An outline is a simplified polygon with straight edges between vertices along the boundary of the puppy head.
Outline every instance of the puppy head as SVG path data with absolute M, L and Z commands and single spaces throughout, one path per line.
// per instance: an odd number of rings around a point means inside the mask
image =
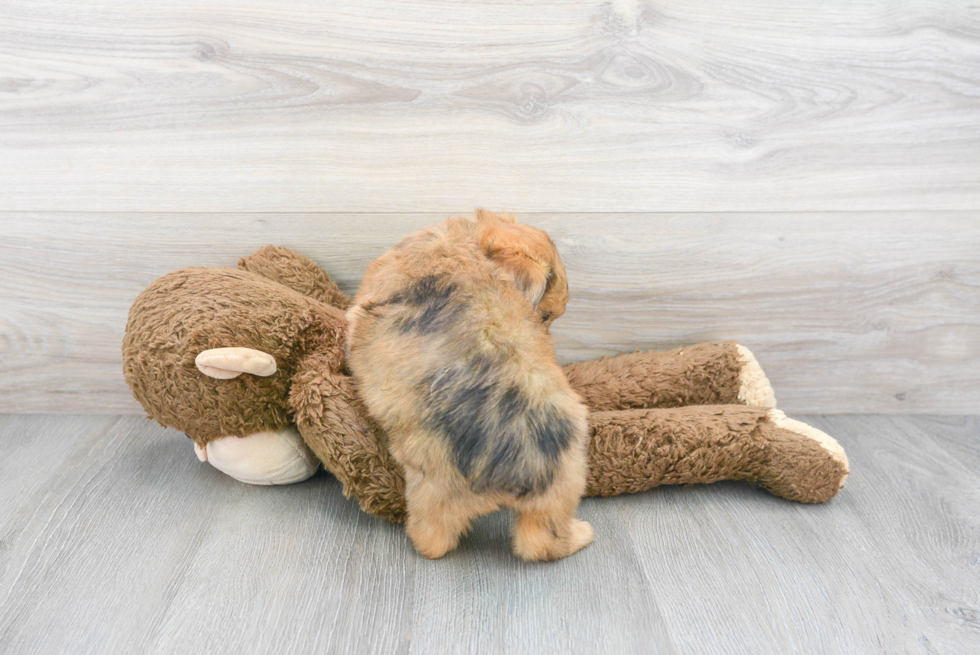
M 556 248 L 546 233 L 529 226 L 518 224 L 513 216 L 508 214 L 498 214 L 479 209 L 476 213 L 481 248 L 490 259 L 512 276 L 519 290 L 535 308 L 547 328 L 555 318 L 564 313 L 569 296 L 566 273 Z

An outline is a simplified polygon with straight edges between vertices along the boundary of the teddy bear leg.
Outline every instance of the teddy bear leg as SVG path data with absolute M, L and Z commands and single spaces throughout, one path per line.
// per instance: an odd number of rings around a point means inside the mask
M 775 407 L 776 403 L 772 387 L 751 351 L 735 341 L 716 341 L 686 346 L 665 352 L 653 351 L 626 353 L 613 357 L 566 365 L 564 369 L 571 385 L 582 397 L 592 411 L 599 411 L 696 405 L 739 404 L 763 407 Z
M 780 410 L 770 409 L 767 413 L 767 421 L 760 423 L 759 432 L 769 443 L 768 458 L 764 465 L 745 479 L 779 496 L 802 503 L 818 503 L 828 501 L 842 488 L 850 472 L 848 459 L 843 449 L 835 439 L 812 426 L 787 417 Z
M 319 462 L 293 425 L 279 431 L 265 431 L 242 437 L 231 436 L 209 441 L 205 446 L 195 445 L 195 451 L 199 459 L 208 463 L 236 480 L 249 484 L 260 485 L 284 485 L 306 480 L 316 472 Z
M 828 435 L 806 424 L 788 418 L 779 410 L 735 405 L 719 405 L 595 412 L 589 416 L 591 434 L 587 495 L 603 496 L 640 491 L 666 484 L 710 483 L 725 480 L 748 481 L 788 500 L 810 503 L 827 501 L 837 493 L 849 473 L 848 461 L 841 446 Z

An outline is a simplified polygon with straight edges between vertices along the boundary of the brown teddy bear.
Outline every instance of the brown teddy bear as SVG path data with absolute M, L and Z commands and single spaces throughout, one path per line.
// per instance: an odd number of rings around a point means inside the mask
M 235 478 L 252 484 L 286 484 L 311 477 L 320 463 L 342 482 L 345 495 L 356 497 L 364 511 L 394 521 L 404 521 L 403 477 L 387 451 L 385 436 L 369 418 L 346 371 L 344 358 L 345 310 L 350 300 L 313 261 L 286 248 L 267 246 L 239 262 L 238 269 L 190 267 L 159 277 L 138 296 L 131 309 L 123 343 L 124 373 L 129 386 L 150 417 L 191 437 L 199 457 Z M 605 496 L 645 490 L 659 485 L 744 480 L 790 500 L 812 503 L 830 500 L 842 486 L 849 472 L 846 454 L 833 438 L 778 411 L 769 381 L 748 349 L 732 341 L 715 341 L 662 352 L 639 352 L 564 366 L 569 381 L 590 409 L 590 430 L 588 496 Z

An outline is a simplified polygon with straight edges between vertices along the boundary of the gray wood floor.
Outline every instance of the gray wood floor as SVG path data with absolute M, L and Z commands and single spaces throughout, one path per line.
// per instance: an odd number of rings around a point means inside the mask
M 525 565 L 509 555 L 507 515 L 484 518 L 458 550 L 439 562 L 428 562 L 415 554 L 400 528 L 362 514 L 328 474 L 285 488 L 246 487 L 195 460 L 187 437 L 133 416 L 0 416 L 0 653 L 270 652 L 697 653 L 980 653 L 980 417 L 815 416 L 806 419 L 839 438 L 848 451 L 854 473 L 839 496 L 824 506 L 795 505 L 741 484 L 665 489 L 619 498 L 585 500 L 580 513 L 596 526 L 597 542 L 579 555 L 554 564 Z

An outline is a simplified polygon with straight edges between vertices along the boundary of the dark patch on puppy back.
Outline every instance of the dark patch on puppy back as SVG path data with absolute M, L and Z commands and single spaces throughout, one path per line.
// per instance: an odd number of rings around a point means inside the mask
M 553 461 L 557 460 L 560 454 L 569 446 L 574 428 L 573 420 L 550 404 L 542 408 L 539 412 L 532 415 L 536 423 L 532 429 L 536 445 L 541 454 Z
M 467 479 L 472 475 L 475 460 L 482 452 L 482 448 L 488 440 L 481 414 L 490 401 L 492 388 L 487 379 L 493 367 L 492 363 L 488 358 L 479 356 L 471 359 L 466 368 L 453 367 L 426 378 L 422 381 L 424 393 L 429 394 L 432 411 L 427 418 L 430 426 L 448 438 L 451 444 L 456 465 Z
M 510 386 L 501 396 L 498 405 L 498 409 L 501 421 L 507 423 L 511 422 L 526 412 L 529 406 L 529 401 L 518 386 Z
M 528 454 L 520 444 L 499 442 L 493 445 L 489 450 L 486 461 L 476 477 L 471 480 L 471 488 L 478 493 L 500 491 L 512 494 L 518 497 L 524 497 L 536 491 L 541 491 L 549 485 L 553 477 L 552 467 L 547 467 L 543 473 L 524 470 L 527 463 L 524 459 Z
M 423 392 L 430 394 L 430 413 L 426 418 L 430 428 L 444 436 L 450 446 L 455 464 L 477 493 L 498 491 L 520 496 L 542 491 L 551 485 L 560 454 L 569 446 L 573 436 L 574 422 L 552 404 L 534 404 L 517 385 L 502 389 L 493 381 L 496 370 L 492 358 L 477 356 L 423 380 Z
M 499 413 L 503 424 L 511 424 L 519 420 L 525 421 L 528 432 L 541 454 L 552 460 L 556 460 L 560 454 L 569 444 L 574 427 L 570 418 L 562 413 L 555 406 L 548 404 L 532 409 L 527 398 L 518 387 L 512 386 L 505 391 L 499 402 Z
M 466 309 L 466 297 L 459 293 L 458 285 L 446 278 L 433 275 L 427 275 L 414 281 L 404 290 L 384 301 L 374 304 L 370 309 L 382 305 L 402 305 L 401 309 L 392 315 L 393 326 L 403 333 L 419 333 L 423 334 L 450 330 Z
M 415 306 L 425 305 L 432 301 L 446 302 L 457 290 L 456 285 L 449 280 L 435 275 L 426 275 L 413 281 L 403 290 L 392 296 L 389 301 Z

